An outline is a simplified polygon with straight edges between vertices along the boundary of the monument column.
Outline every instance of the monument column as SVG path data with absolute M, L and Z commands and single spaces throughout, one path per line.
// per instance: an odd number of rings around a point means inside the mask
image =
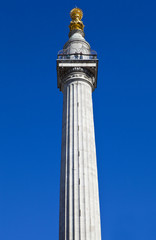
M 83 13 L 79 8 L 75 8 L 70 13 L 72 20 L 69 27 L 70 27 L 69 39 L 62 50 L 58 54 L 57 64 L 58 82 L 58 88 L 63 92 L 63 110 L 62 133 L 61 167 L 60 192 L 60 207 L 59 230 L 59 240 L 101 240 L 100 218 L 99 201 L 98 184 L 95 141 L 93 114 L 92 97 L 92 92 L 96 87 L 98 62 L 96 52 L 91 50 L 89 43 L 84 38 L 84 34 L 83 30 L 84 26 L 81 20 Z

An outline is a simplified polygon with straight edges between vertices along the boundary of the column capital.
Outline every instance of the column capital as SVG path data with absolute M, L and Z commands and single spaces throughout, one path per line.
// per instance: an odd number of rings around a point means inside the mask
M 67 81 L 87 81 L 92 87 L 92 92 L 97 86 L 97 75 L 98 63 L 98 59 L 89 59 L 87 58 L 90 56 L 86 56 L 78 54 L 72 54 L 72 59 L 60 59 L 58 55 L 57 64 L 57 85 L 61 92 L 62 90 L 62 88 Z M 79 58 L 84 57 L 88 59 L 85 59 L 73 59 L 74 56 L 74 58 L 77 57 Z

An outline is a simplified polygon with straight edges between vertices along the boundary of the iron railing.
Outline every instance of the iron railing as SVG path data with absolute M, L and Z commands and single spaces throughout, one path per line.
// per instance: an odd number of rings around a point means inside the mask
M 61 51 L 58 52 L 58 56 L 57 54 L 58 59 L 63 60 L 69 60 L 67 59 L 76 60 L 88 60 L 97 59 L 97 54 L 96 52 L 92 50 L 91 53 L 87 54 L 81 52 L 79 53 L 76 52 L 71 54 L 65 53 L 65 52 L 61 50 Z

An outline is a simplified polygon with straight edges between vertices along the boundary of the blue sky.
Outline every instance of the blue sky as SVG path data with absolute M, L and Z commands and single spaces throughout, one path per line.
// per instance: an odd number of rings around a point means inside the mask
M 13 1 L 6 0 L 0 3 L 0 240 L 45 240 L 58 239 L 59 190 L 61 144 L 62 104 L 62 94 L 57 88 L 56 61 L 57 53 L 68 39 L 68 26 L 70 21 L 69 12 L 76 5 L 84 10 L 85 38 L 97 52 L 99 60 L 98 85 L 93 95 L 95 127 L 100 193 L 102 240 L 156 240 L 156 234 L 155 228 L 156 222 L 156 43 L 156 17 L 155 13 L 156 5 L 155 1 L 147 1 L 133 0 L 125 1 L 121 0 L 99 1 L 80 0 L 70 1 L 37 1 L 33 0 Z

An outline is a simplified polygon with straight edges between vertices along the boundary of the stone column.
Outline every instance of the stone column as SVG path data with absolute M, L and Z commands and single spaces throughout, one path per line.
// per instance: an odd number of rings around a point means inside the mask
M 100 218 L 98 184 L 97 169 L 95 144 L 94 127 L 93 117 L 92 94 L 93 87 L 92 82 L 85 73 L 79 73 L 73 72 L 70 76 L 70 80 L 63 80 L 64 83 L 62 88 L 63 96 L 63 111 L 62 134 L 61 172 L 60 187 L 60 210 L 59 233 L 59 240 L 101 240 Z

